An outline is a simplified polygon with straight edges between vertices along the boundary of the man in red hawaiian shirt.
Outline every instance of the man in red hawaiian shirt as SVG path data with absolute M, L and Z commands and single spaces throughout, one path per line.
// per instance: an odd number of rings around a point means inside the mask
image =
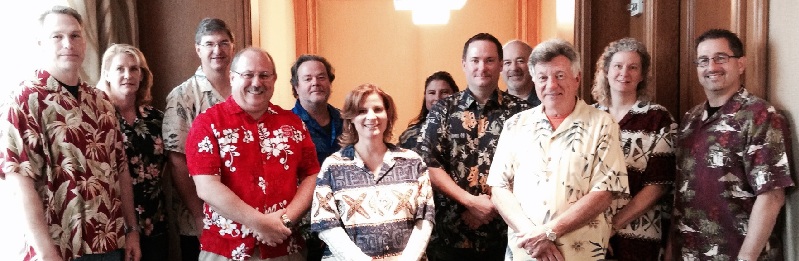
M 300 220 L 310 206 L 316 175 L 319 170 L 314 143 L 300 119 L 291 112 L 270 103 L 277 77 L 273 60 L 266 52 L 258 48 L 250 47 L 241 51 L 235 56 L 231 68 L 231 78 L 232 93 L 229 99 L 210 108 L 195 119 L 186 143 L 186 152 L 189 169 L 197 188 L 198 195 L 204 202 L 204 229 L 200 238 L 201 247 L 200 260 L 304 260 L 304 243 L 300 234 L 291 230 L 293 224 Z
M 30 79 L 26 80 L 10 101 L 0 109 L 0 179 L 5 179 L 10 189 L 21 202 L 21 214 L 26 223 L 24 260 L 122 260 L 139 260 L 140 256 L 138 227 L 133 207 L 132 183 L 122 141 L 124 136 L 121 134 L 113 105 L 104 93 L 82 81 L 79 72 L 85 56 L 86 45 L 81 16 L 73 9 L 57 5 L 40 16 L 41 30 L 38 42 L 47 61 Z M 125 247 L 124 254 L 117 249 Z M 7 257 L 2 260 L 14 260 Z

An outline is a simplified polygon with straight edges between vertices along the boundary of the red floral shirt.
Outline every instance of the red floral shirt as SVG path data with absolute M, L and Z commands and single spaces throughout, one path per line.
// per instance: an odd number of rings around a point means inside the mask
M 225 101 L 210 108 L 195 119 L 186 142 L 186 155 L 190 175 L 220 175 L 222 182 L 247 204 L 265 213 L 271 213 L 287 207 L 296 193 L 299 180 L 318 173 L 320 168 L 316 158 L 315 146 L 302 122 L 296 115 L 275 105 L 271 105 L 266 113 L 256 120 L 243 111 L 231 97 Z M 236 260 L 243 260 L 252 255 L 257 246 L 260 251 L 262 259 L 282 256 L 300 251 L 304 245 L 300 233 L 293 233 L 289 240 L 275 247 L 260 245 L 249 228 L 224 217 L 205 204 L 204 209 L 205 214 L 203 231 L 200 240 L 202 250 L 214 253 Z
M 51 237 L 64 260 L 70 260 L 88 254 L 106 253 L 124 247 L 123 218 L 118 178 L 120 173 L 127 171 L 128 166 L 123 146 L 123 140 L 113 106 L 105 94 L 81 81 L 78 98 L 74 96 L 46 71 L 38 70 L 34 79 L 25 81 L 20 89 L 0 111 L 0 179 L 4 179 L 7 173 L 17 173 L 32 179 L 44 206 L 44 215 Z M 38 260 L 37 255 L 26 241 L 27 254 L 24 260 Z

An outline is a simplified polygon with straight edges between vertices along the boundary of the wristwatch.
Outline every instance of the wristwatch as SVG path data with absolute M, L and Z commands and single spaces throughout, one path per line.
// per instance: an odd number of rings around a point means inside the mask
M 284 213 L 281 217 L 283 223 L 286 227 L 290 228 L 292 227 L 292 223 L 288 216 L 285 214 Z
M 546 238 L 550 241 L 554 242 L 557 238 L 557 234 L 550 228 L 547 228 L 545 232 Z
M 126 235 L 130 233 L 135 231 L 136 232 L 140 232 L 140 227 L 137 225 L 130 226 L 126 225 L 124 227 L 124 232 Z

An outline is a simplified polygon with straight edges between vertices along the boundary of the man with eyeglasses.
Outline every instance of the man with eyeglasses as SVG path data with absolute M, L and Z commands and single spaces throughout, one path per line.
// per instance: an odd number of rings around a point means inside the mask
M 167 152 L 171 173 L 172 181 L 179 197 L 173 197 L 173 212 L 177 215 L 176 219 L 179 233 L 182 260 L 197 260 L 200 248 L 198 237 L 203 226 L 202 202 L 198 197 L 194 184 L 189 176 L 185 156 L 185 141 L 194 119 L 205 110 L 229 97 L 231 92 L 230 81 L 230 65 L 232 56 L 234 52 L 234 36 L 224 21 L 214 18 L 205 18 L 200 22 L 195 34 L 195 50 L 201 62 L 200 66 L 191 77 L 171 91 L 167 97 L 167 104 L 164 112 L 163 129 L 164 148 Z
M 743 86 L 741 76 L 744 72 L 746 62 L 742 42 L 735 34 L 726 30 L 714 29 L 701 34 L 696 41 L 697 60 L 695 60 L 699 81 L 704 88 L 707 101 L 689 110 L 683 117 L 676 144 L 678 173 L 675 184 L 676 192 L 671 241 L 672 256 L 676 260 L 783 260 L 780 238 L 781 231 L 775 225 L 778 214 L 785 201 L 785 189 L 794 185 L 791 179 L 787 153 L 789 149 L 785 137 L 788 133 L 786 120 L 774 107 L 764 100 L 749 93 Z
M 204 201 L 205 226 L 200 239 L 202 250 L 198 259 L 202 261 L 243 260 L 270 260 L 293 261 L 305 260 L 304 251 L 305 246 L 301 234 L 292 229 L 310 207 L 316 176 L 320 169 L 314 144 L 302 121 L 291 112 L 270 103 L 277 77 L 273 60 L 269 54 L 259 48 L 248 47 L 237 54 L 233 60 L 230 79 L 232 93 L 230 98 L 210 108 L 196 118 L 187 138 L 186 151 L 189 173 L 193 177 L 199 197 Z

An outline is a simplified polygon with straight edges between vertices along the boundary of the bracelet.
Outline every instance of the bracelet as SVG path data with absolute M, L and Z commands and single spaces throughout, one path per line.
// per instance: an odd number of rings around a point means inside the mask
M 137 225 L 130 226 L 126 225 L 124 227 L 124 232 L 126 235 L 130 233 L 135 231 L 135 232 L 139 233 L 140 231 L 140 227 Z
M 286 227 L 290 228 L 292 227 L 292 223 L 288 216 L 285 214 L 284 213 L 281 217 L 283 223 Z

